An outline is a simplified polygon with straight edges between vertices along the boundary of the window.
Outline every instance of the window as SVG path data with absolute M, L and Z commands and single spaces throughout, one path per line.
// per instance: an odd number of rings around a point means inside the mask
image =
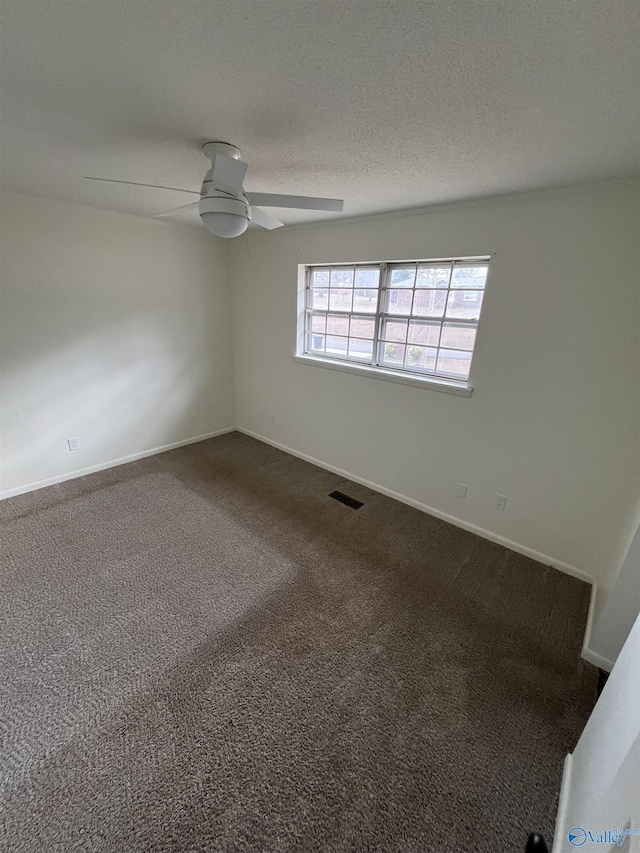
M 429 377 L 465 386 L 469 375 L 489 264 L 488 257 L 375 264 L 319 265 L 305 267 L 304 309 L 300 321 L 298 354 L 341 363 L 365 365 L 379 372 Z

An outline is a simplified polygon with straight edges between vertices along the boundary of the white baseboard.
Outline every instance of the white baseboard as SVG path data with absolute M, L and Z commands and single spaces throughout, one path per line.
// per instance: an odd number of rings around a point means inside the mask
M 581 654 L 582 658 L 600 669 L 610 673 L 614 666 L 614 662 L 594 651 L 589 648 L 589 647 L 585 642 Z
M 567 832 L 566 819 L 566 815 L 571 785 L 572 767 L 572 754 L 568 753 L 564 762 L 562 779 L 553 840 L 552 853 L 561 853 Z
M 184 446 L 206 440 L 227 433 L 235 431 L 236 427 L 228 427 L 205 434 L 182 440 L 176 442 L 87 467 L 53 477 L 0 492 L 0 500 L 2 500 L 62 482 L 138 460 Z
M 322 461 L 238 425 L 237 431 L 263 442 L 329 471 L 415 508 L 500 545 L 586 582 L 594 587 L 594 579 L 583 570 L 513 541 L 421 502 Z
M 343 478 L 348 479 L 479 536 L 586 582 L 592 586 L 590 603 L 582 652 L 583 659 L 610 672 L 614 664 L 589 648 L 594 616 L 597 588 L 594 579 L 583 570 L 454 516 L 323 461 L 240 426 L 231 426 L 225 428 L 88 467 L 0 492 L 0 501 L 8 498 L 107 469 L 232 432 L 237 431 L 333 473 Z
M 594 582 L 592 588 L 590 601 L 587 621 L 581 655 L 582 658 L 593 665 L 608 672 L 612 671 L 614 664 L 612 661 L 590 648 L 592 634 L 597 604 L 598 590 L 597 584 Z

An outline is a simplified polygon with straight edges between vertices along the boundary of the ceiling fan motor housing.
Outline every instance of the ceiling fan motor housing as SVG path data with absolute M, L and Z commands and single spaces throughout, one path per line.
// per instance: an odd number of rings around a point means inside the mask
M 244 199 L 236 198 L 232 198 L 225 196 L 216 195 L 202 197 L 199 206 L 199 211 L 201 216 L 206 213 L 222 213 L 241 216 L 249 220 L 250 218 L 248 202 Z

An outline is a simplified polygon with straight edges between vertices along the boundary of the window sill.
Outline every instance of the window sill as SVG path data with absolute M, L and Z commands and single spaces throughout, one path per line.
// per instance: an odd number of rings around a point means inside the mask
M 355 364 L 346 364 L 341 362 L 318 358 L 308 355 L 294 355 L 295 362 L 368 377 L 441 392 L 462 397 L 471 397 L 473 388 L 467 384 L 451 382 L 431 377 L 411 376 L 365 365 Z

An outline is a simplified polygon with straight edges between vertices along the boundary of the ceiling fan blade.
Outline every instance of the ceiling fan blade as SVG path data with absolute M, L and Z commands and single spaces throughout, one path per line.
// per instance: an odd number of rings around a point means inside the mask
M 164 190 L 168 190 L 200 195 L 200 191 L 193 191 L 180 188 L 171 187 L 135 182 L 88 176 L 84 176 L 85 180 L 99 181 L 137 186 L 161 189 Z
M 251 205 L 255 205 L 288 208 L 319 210 L 341 212 L 345 201 L 338 199 L 316 198 L 312 197 L 249 192 L 251 193 L 245 193 Z
M 194 208 L 198 208 L 200 202 L 198 201 L 192 203 L 168 210 L 158 214 L 156 214 L 154 218 L 158 218 L 181 211 L 190 209 Z
M 268 230 L 272 230 L 283 226 L 284 224 L 266 212 L 255 206 L 251 206 L 250 210 L 251 212 L 251 221 Z
M 248 167 L 246 163 L 220 153 L 215 156 L 212 178 L 213 187 L 217 190 L 221 190 L 238 197 L 242 191 L 244 178 Z

